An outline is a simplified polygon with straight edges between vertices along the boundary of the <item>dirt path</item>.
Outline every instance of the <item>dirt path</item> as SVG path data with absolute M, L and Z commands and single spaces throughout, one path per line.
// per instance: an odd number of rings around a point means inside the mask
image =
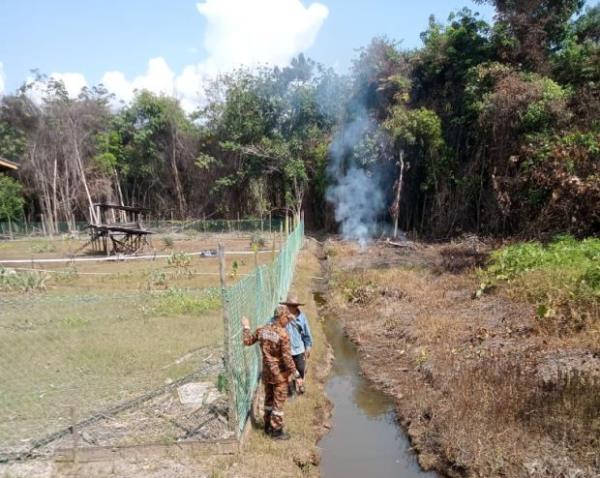
M 345 319 L 346 333 L 359 347 L 361 368 L 367 377 L 396 400 L 398 414 L 412 441 L 423 467 L 454 477 L 600 477 L 600 413 L 597 382 L 585 381 L 600 371 L 600 358 L 591 351 L 580 347 L 576 337 L 549 337 L 539 331 L 533 306 L 511 302 L 500 293 L 474 298 L 479 283 L 471 268 L 486 256 L 480 244 L 464 244 L 460 246 L 420 246 L 404 249 L 381 245 L 361 250 L 353 244 L 329 242 L 326 246 L 332 264 L 330 306 Z

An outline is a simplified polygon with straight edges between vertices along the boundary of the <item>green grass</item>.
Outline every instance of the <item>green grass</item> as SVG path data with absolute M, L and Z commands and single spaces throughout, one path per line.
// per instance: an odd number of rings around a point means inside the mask
M 159 315 L 164 316 L 184 314 L 199 314 L 217 310 L 221 307 L 221 292 L 216 288 L 202 290 L 200 294 L 192 294 L 184 290 L 176 288 L 170 288 L 165 293 L 156 297 L 153 309 L 153 311 Z
M 13 270 L 5 269 L 0 266 L 0 292 L 11 292 L 15 291 L 20 292 L 26 292 L 34 290 L 44 290 L 49 277 L 46 273 L 31 271 L 21 271 L 17 272 Z
M 161 386 L 168 380 L 175 380 L 196 370 L 202 357 L 222 345 L 222 321 L 219 305 L 214 290 L 191 292 L 174 289 L 159 293 L 150 292 L 128 299 L 113 295 L 82 296 L 53 296 L 49 294 L 32 300 L 26 296 L 3 304 L 0 314 L 0 340 L 3 344 L 0 353 L 0 445 L 38 437 L 68 424 L 69 408 L 75 406 L 79 418 Z M 185 360 L 177 360 L 198 349 L 206 350 Z
M 0 272 L 0 418 L 0 449 L 27 446 L 26 442 L 70 425 L 70 408 L 75 408 L 78 419 L 84 419 L 92 413 L 141 395 L 198 370 L 207 356 L 218 356 L 222 353 L 223 333 L 218 258 L 201 258 L 188 253 L 216 248 L 218 241 L 225 240 L 226 250 L 249 250 L 248 237 L 212 237 L 207 235 L 196 240 L 175 240 L 169 258 L 121 262 L 84 262 L 10 265 Z M 84 241 L 50 240 L 37 239 L 18 241 L 0 241 L 0 258 L 63 257 L 82 245 Z M 249 273 L 255 264 L 252 256 L 227 255 L 227 271 L 236 262 L 239 275 Z M 261 263 L 271 261 L 271 254 L 262 254 L 258 258 Z M 205 380 L 217 383 L 218 376 L 205 376 Z M 33 249 L 45 252 L 32 253 Z
M 509 280 L 531 271 L 543 269 L 550 270 L 554 269 L 578 271 L 582 280 L 585 275 L 592 278 L 596 272 L 596 278 L 590 285 L 600 291 L 600 282 L 597 277 L 597 273 L 600 266 L 600 239 L 593 238 L 578 240 L 568 236 L 560 236 L 545 246 L 536 242 L 521 243 L 508 246 L 493 252 L 487 271 L 499 280 Z
M 197 370 L 203 358 L 212 353 L 219 353 L 223 340 L 220 288 L 216 288 L 218 277 L 177 274 L 173 267 L 163 260 L 110 264 L 78 264 L 67 269 L 61 268 L 62 274 L 6 269 L 0 275 L 0 418 L 0 448 L 17 446 L 69 425 L 70 408 L 74 407 L 80 419 L 164 385 L 166 381 L 175 380 Z M 80 274 L 80 270 L 119 273 L 115 275 L 92 276 Z
M 600 301 L 600 239 L 593 238 L 578 240 L 569 236 L 560 236 L 547 244 L 532 242 L 515 244 L 504 247 L 492 253 L 487 267 L 482 273 L 483 288 L 493 285 L 505 286 L 515 296 L 537 304 L 537 313 L 540 318 L 556 318 L 572 320 L 576 328 L 583 328 L 585 324 L 598 319 L 598 308 Z

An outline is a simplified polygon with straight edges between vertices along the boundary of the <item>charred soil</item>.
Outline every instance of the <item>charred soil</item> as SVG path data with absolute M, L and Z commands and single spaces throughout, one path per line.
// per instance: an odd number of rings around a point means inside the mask
M 597 329 L 577 331 L 567 335 L 550 334 L 536 315 L 535 306 L 512 299 L 499 288 L 487 294 L 476 294 L 479 284 L 475 268 L 484 263 L 489 247 L 475 240 L 451 245 L 412 245 L 397 247 L 381 242 L 361 250 L 356 244 L 330 240 L 323 247 L 328 257 L 330 286 L 328 304 L 345 322 L 346 333 L 359 348 L 361 368 L 365 375 L 396 400 L 398 416 L 409 436 L 423 468 L 454 477 L 600 477 L 600 342 Z

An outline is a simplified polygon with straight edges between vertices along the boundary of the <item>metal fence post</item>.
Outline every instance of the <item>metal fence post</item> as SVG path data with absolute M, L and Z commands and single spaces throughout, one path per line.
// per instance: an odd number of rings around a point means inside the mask
M 223 314 L 224 334 L 224 364 L 227 381 L 227 391 L 229 406 L 228 415 L 228 419 L 230 427 L 239 433 L 238 419 L 237 414 L 237 403 L 235 393 L 235 388 L 234 377 L 231 358 L 231 326 L 228 308 L 228 303 L 226 295 L 225 257 L 223 243 L 218 243 L 219 270 L 221 290 Z

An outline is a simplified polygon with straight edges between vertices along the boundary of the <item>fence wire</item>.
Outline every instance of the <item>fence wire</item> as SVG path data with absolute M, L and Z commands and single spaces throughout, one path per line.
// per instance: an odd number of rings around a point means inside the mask
M 267 216 L 263 218 L 231 220 L 208 220 L 200 219 L 178 220 L 150 219 L 143 221 L 144 227 L 154 233 L 171 234 L 231 233 L 276 232 L 283 228 L 284 222 L 281 218 Z M 43 222 L 12 222 L 0 221 L 0 239 L 16 239 L 32 237 L 42 237 L 52 235 L 88 235 L 88 222 L 83 222 L 68 223 L 64 222 L 55 223 L 54 231 L 49 230 Z
M 187 382 L 204 382 L 217 395 L 217 376 L 223 372 L 222 351 L 223 338 L 220 288 L 209 287 L 204 289 L 174 288 L 168 290 L 123 292 L 95 291 L 90 293 L 57 295 L 51 291 L 35 293 L 0 293 L 0 449 L 0 462 L 30 456 L 56 448 L 72 446 L 69 429 L 76 422 L 82 429 L 81 446 L 108 445 L 113 446 L 174 441 L 186 434 L 181 430 L 194 430 L 203 412 L 197 411 L 195 417 L 179 403 L 176 388 Z M 216 439 L 230 432 L 215 429 L 216 422 L 211 422 Z M 189 438 L 198 439 L 205 430 L 198 430 L 198 435 Z
M 261 266 L 224 290 L 210 286 L 198 288 L 187 279 L 170 278 L 167 290 L 132 290 L 129 277 L 109 276 L 100 287 L 75 275 L 64 286 L 27 292 L 0 291 L 0 455 L 0 462 L 34 455 L 65 446 L 71 426 L 81 427 L 81 446 L 113 446 L 161 442 L 182 439 L 220 439 L 241 431 L 247 419 L 260 373 L 260 353 L 257 347 L 243 347 L 241 332 L 241 317 L 247 315 L 255 328 L 268 322 L 276 305 L 287 293 L 292 281 L 296 257 L 303 244 L 303 226 L 301 222 L 269 264 Z M 200 427 L 206 420 L 207 408 L 191 413 L 183 409 L 173 387 L 189 381 L 204 382 L 221 397 L 218 407 L 211 403 L 210 410 L 222 416 L 229 413 L 231 429 L 220 419 L 212 420 L 210 427 Z M 230 390 L 229 402 L 217 391 L 223 375 L 227 377 Z M 145 277 L 133 277 L 143 286 Z
M 298 226 L 289 236 L 286 243 L 271 264 L 259 266 L 253 274 L 224 289 L 224 317 L 228 322 L 225 326 L 225 346 L 228 381 L 231 388 L 230 401 L 230 412 L 238 434 L 242 431 L 250 412 L 253 396 L 258 384 L 261 361 L 259 347 L 244 347 L 242 340 L 241 318 L 245 316 L 249 318 L 253 329 L 263 325 L 272 317 L 276 305 L 285 298 L 292 282 L 297 255 L 303 245 L 304 231 L 303 222 L 299 222 Z

